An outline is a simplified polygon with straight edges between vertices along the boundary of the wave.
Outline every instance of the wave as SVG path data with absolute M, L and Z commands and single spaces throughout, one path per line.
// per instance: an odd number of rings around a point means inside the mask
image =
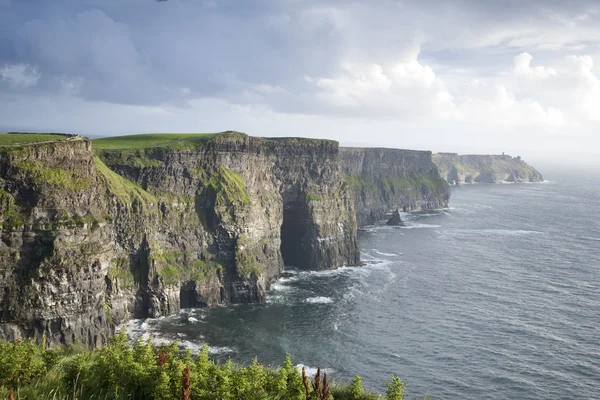
M 400 227 L 397 226 L 379 225 L 374 225 L 372 226 L 362 227 L 358 229 L 363 232 L 372 233 L 390 231 L 396 230 Z
M 446 235 L 455 236 L 476 234 L 483 235 L 510 236 L 540 235 L 546 235 L 546 233 L 541 231 L 516 229 L 514 230 L 508 229 L 451 229 L 439 233 L 442 235 Z
M 390 253 L 382 252 L 376 249 L 372 249 L 373 252 L 380 255 L 389 257 L 393 257 L 398 256 L 403 254 L 401 253 Z
M 316 296 L 318 297 L 313 297 L 305 299 L 306 304 L 307 303 L 314 304 L 329 304 L 334 302 L 333 298 L 321 296 Z
M 600 238 L 594 237 L 587 237 L 583 236 L 582 237 L 578 237 L 576 238 L 580 240 L 591 241 L 600 242 Z
M 411 229 L 430 228 L 441 228 L 441 225 L 428 224 L 424 224 L 416 223 L 418 224 L 413 224 L 405 226 L 399 227 L 402 229 Z
M 198 322 L 197 318 L 190 316 L 191 313 L 195 314 L 198 318 L 203 319 L 205 315 L 194 311 L 198 310 L 181 310 L 180 313 L 169 316 L 151 319 L 133 319 L 122 324 L 117 327 L 117 331 L 124 330 L 128 337 L 128 341 L 132 344 L 139 340 L 147 341 L 151 339 L 153 344 L 158 345 L 168 345 L 178 340 L 179 348 L 191 350 L 196 355 L 206 343 L 202 342 L 194 342 L 187 340 L 180 340 L 187 335 L 184 333 L 178 332 L 168 333 L 162 332 L 161 322 L 167 321 L 171 326 L 178 320 L 185 318 L 191 322 Z M 218 354 L 235 352 L 234 348 L 223 346 L 208 346 L 209 354 Z M 204 335 L 198 335 L 198 339 L 204 339 Z

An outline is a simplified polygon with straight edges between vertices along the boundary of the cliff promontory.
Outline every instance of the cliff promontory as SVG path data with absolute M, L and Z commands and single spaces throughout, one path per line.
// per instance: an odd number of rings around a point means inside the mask
M 234 132 L 210 135 L 140 135 L 91 141 L 80 136 L 4 135 L 0 143 L 0 222 L 2 226 L 0 248 L 0 338 L 11 340 L 28 337 L 40 340 L 44 333 L 49 343 L 79 343 L 103 345 L 119 323 L 133 317 L 156 317 L 174 313 L 182 307 L 264 301 L 270 283 L 280 275 L 284 262 L 305 269 L 326 269 L 359 263 L 355 216 L 351 193 L 341 179 L 338 144 L 331 141 L 289 138 L 263 139 Z
M 353 192 L 358 224 L 362 226 L 372 224 L 384 218 L 384 216 L 397 210 L 408 211 L 415 211 L 436 209 L 448 207 L 450 192 L 448 184 L 441 177 L 429 151 L 420 151 L 380 148 L 342 148 L 340 150 L 340 163 L 345 181 Z
M 543 181 L 543 176 L 534 168 L 526 163 L 519 157 L 512 157 L 508 155 L 459 155 L 455 153 L 438 153 L 433 155 L 433 160 L 438 167 L 441 175 L 451 184 L 476 183 L 494 183 L 513 182 L 517 183 L 530 182 L 539 182 Z

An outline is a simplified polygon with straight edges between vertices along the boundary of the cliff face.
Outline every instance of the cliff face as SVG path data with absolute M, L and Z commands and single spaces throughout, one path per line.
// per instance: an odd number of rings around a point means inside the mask
M 433 155 L 433 160 L 437 165 L 441 175 L 451 184 L 475 183 L 530 182 L 539 182 L 543 181 L 543 176 L 534 168 L 526 163 L 519 157 L 513 157 L 506 155 L 460 155 L 453 153 L 439 153 Z
M 372 224 L 382 219 L 384 215 L 397 209 L 406 211 L 436 209 L 448 207 L 450 192 L 448 185 L 439 175 L 437 167 L 432 161 L 431 152 L 394 149 L 372 148 L 340 148 L 340 163 L 345 182 L 353 192 L 358 224 L 362 226 Z
M 97 150 L 97 156 L 86 139 L 13 147 L 0 147 L 0 206 L 2 229 L 0 248 L 0 338 L 11 339 L 30 337 L 38 339 L 45 333 L 50 343 L 75 341 L 100 346 L 113 332 L 115 326 L 131 317 L 155 317 L 176 312 L 179 308 L 228 303 L 263 301 L 270 284 L 281 273 L 284 262 L 306 269 L 324 269 L 358 264 L 359 256 L 352 196 L 341 182 L 337 142 L 299 139 L 266 140 L 235 133 L 203 137 L 172 146 Z

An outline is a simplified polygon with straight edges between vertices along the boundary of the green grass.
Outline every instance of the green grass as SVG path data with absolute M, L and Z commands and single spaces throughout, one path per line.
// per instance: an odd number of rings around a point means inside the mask
M 136 200 L 138 200 L 144 203 L 156 203 L 157 201 L 155 197 L 136 184 L 119 175 L 106 166 L 99 157 L 95 156 L 94 159 L 96 169 L 98 176 L 104 179 L 110 192 L 126 203 L 130 203 Z
M 188 133 L 184 134 L 174 133 L 155 133 L 151 134 L 142 134 L 110 137 L 92 140 L 94 148 L 99 150 L 122 149 L 138 149 L 156 147 L 163 147 L 177 149 L 192 149 L 203 146 L 207 140 L 221 135 L 225 136 L 230 135 L 234 135 L 237 133 Z M 244 135 L 238 133 L 236 135 Z
M 0 146 L 8 146 L 28 144 L 39 142 L 63 140 L 69 137 L 61 134 L 45 134 L 23 133 L 7 133 L 5 134 L 0 134 Z

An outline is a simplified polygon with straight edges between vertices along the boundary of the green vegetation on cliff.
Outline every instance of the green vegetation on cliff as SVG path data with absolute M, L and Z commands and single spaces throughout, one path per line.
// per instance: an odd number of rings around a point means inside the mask
M 98 176 L 104 179 L 110 192 L 126 203 L 130 203 L 136 200 L 146 203 L 156 203 L 156 198 L 136 184 L 116 173 L 106 166 L 99 157 L 94 156 L 94 162 Z
M 174 262 L 169 262 L 158 270 L 158 275 L 163 277 L 165 284 L 170 285 L 176 285 L 182 282 L 187 282 L 191 281 L 200 282 L 209 280 L 211 277 L 216 276 L 218 270 L 222 270 L 223 268 L 219 263 L 211 261 L 206 261 L 198 259 L 189 264 Z
M 0 342 L 0 398 L 8 398 L 12 390 L 15 399 L 51 399 L 55 400 L 96 399 L 112 399 L 167 400 L 171 399 L 198 400 L 323 400 L 323 393 L 329 393 L 328 400 L 403 400 L 405 384 L 394 374 L 388 383 L 385 396 L 366 392 L 358 376 L 350 384 L 338 383 L 331 384 L 324 379 L 312 383 L 312 377 L 304 378 L 288 356 L 281 367 L 265 367 L 256 360 L 248 366 L 237 365 L 231 362 L 217 365 L 210 357 L 206 346 L 195 356 L 189 351 L 181 352 L 177 344 L 154 346 L 150 340 L 128 345 L 126 334 L 122 332 L 110 340 L 109 345 L 101 349 L 91 351 L 77 347 L 44 348 L 29 341 L 13 343 Z
M 197 139 L 205 139 L 216 134 L 202 133 L 177 134 L 171 133 L 163 133 L 159 134 L 144 134 L 121 136 L 116 136 L 97 139 L 93 140 L 93 146 L 97 149 L 128 149 L 154 147 L 184 148 L 189 147 L 193 148 L 198 143 Z
M 251 202 L 245 183 L 240 175 L 228 169 L 222 167 L 209 175 L 203 182 L 203 186 L 211 188 L 215 192 L 217 204 L 226 205 L 234 204 L 243 205 L 250 205 Z
M 20 212 L 18 208 L 12 195 L 4 190 L 0 188 L 0 215 L 3 219 L 2 226 L 3 229 L 12 229 L 24 225 L 26 220 L 24 216 Z
M 74 191 L 79 191 L 87 189 L 91 183 L 91 179 L 87 177 L 81 177 L 79 172 L 74 169 L 65 169 L 58 167 L 48 167 L 44 166 L 38 161 L 25 160 L 17 163 L 16 167 L 26 174 L 33 182 L 40 185 L 43 184 L 47 184 L 59 189 Z
M 262 253 L 262 249 L 259 247 L 266 245 L 263 243 L 255 243 L 245 236 L 240 236 L 237 240 L 235 256 L 236 267 L 238 274 L 246 278 L 250 278 L 253 273 L 258 277 L 262 272 L 262 268 L 256 256 L 257 254 Z
M 351 175 L 343 174 L 342 178 L 347 185 L 355 191 L 360 190 L 371 192 L 376 192 L 384 189 L 402 192 L 407 195 L 411 192 L 421 193 L 444 194 L 447 190 L 447 184 L 443 179 L 423 173 L 416 173 L 408 175 L 395 177 L 390 177 L 381 179 L 379 184 L 373 181 L 367 180 L 357 175 Z
M 118 283 L 119 288 L 127 290 L 132 290 L 135 286 L 135 278 L 134 274 L 130 269 L 130 261 L 128 257 L 119 257 L 111 260 L 107 276 L 114 282 Z

